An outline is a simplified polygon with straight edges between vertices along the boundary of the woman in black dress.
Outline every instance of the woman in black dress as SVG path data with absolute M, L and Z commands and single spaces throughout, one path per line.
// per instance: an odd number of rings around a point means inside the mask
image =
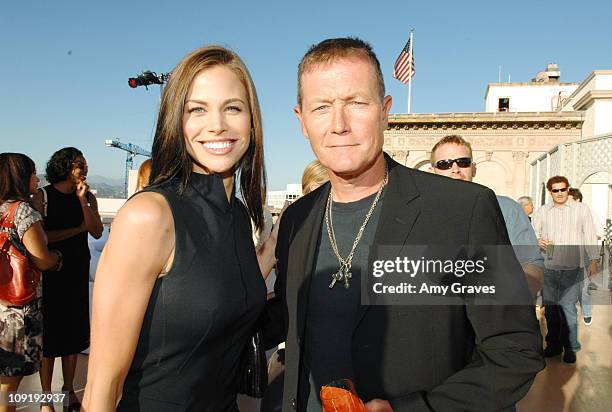
M 50 184 L 38 191 L 36 199 L 44 218 L 44 226 L 50 247 L 61 251 L 64 257 L 64 264 L 62 270 L 57 272 L 45 272 L 43 278 L 43 359 L 40 373 L 42 389 L 50 392 L 55 358 L 62 357 L 63 390 L 69 391 L 71 410 L 77 410 L 81 407 L 73 390 L 73 384 L 78 354 L 89 346 L 89 271 L 90 255 L 87 240 L 88 233 L 96 238 L 100 238 L 103 227 L 98 213 L 97 202 L 86 183 L 87 163 L 81 151 L 70 146 L 59 150 L 52 155 L 46 166 L 46 177 Z
M 131 198 L 117 215 L 98 267 L 94 291 L 92 342 L 84 407 L 89 412 L 118 410 L 127 411 L 237 411 L 236 396 L 240 355 L 265 304 L 266 290 L 251 237 L 250 218 L 258 228 L 262 226 L 265 185 L 261 117 L 254 85 L 244 64 L 236 54 L 222 47 L 210 46 L 196 50 L 184 58 L 174 70 L 163 93 L 152 153 L 151 185 Z M 244 204 L 235 195 L 235 173 L 240 174 L 240 189 Z

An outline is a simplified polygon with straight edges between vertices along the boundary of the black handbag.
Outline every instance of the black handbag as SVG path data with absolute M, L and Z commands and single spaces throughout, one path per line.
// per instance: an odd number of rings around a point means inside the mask
M 267 363 L 265 351 L 262 344 L 261 330 L 257 329 L 255 333 L 248 339 L 247 344 L 243 352 L 240 363 L 238 379 L 238 393 L 244 394 L 251 397 L 258 398 L 262 398 L 268 383 Z

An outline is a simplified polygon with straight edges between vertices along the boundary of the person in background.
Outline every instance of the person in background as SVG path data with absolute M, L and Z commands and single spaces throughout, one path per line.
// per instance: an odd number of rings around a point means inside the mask
M 536 236 L 524 209 L 516 202 L 508 197 L 496 195 L 502 213 L 509 238 L 518 260 L 521 264 L 530 291 L 535 301 L 542 288 L 544 269 L 543 259 L 540 253 Z M 450 135 L 444 137 L 435 144 L 431 152 L 431 165 L 430 170 L 436 174 L 450 177 L 454 179 L 472 182 L 476 175 L 477 167 L 473 160 L 471 144 L 458 135 Z M 517 407 L 513 407 L 514 412 Z
M 534 298 L 542 288 L 544 271 L 544 263 L 539 248 L 535 233 L 529 221 L 518 203 L 505 196 L 496 196 L 502 213 L 511 244 L 523 269 L 529 288 Z M 458 135 L 450 135 L 444 137 L 435 144 L 431 152 L 431 164 L 430 171 L 436 174 L 446 176 L 454 179 L 472 182 L 476 174 L 476 166 L 472 158 L 472 149 L 470 143 Z
M 138 170 L 137 181 L 135 191 L 137 192 L 141 190 L 149 184 L 150 175 L 151 171 L 151 159 L 147 159 L 142 162 Z
M 321 164 L 318 160 L 314 160 L 307 165 L 303 172 L 301 183 L 302 185 L 302 195 L 305 195 L 315 190 L 325 183 L 329 181 L 329 173 L 327 168 Z
M 31 264 L 41 270 L 56 270 L 61 268 L 62 256 L 60 251 L 47 249 L 47 241 L 42 225 L 42 216 L 30 204 L 30 196 L 36 192 L 39 183 L 34 162 L 26 155 L 19 153 L 0 153 L 0 216 L 6 216 L 16 206 L 13 218 L 13 227 L 8 231 L 9 238 L 29 259 Z M 39 282 L 35 298 L 23 306 L 8 306 L 0 302 L 0 399 L 7 392 L 17 391 L 23 377 L 36 373 L 40 368 L 42 353 L 43 324 L 42 317 L 42 286 Z M 14 411 L 15 407 L 0 406 L 0 412 Z
M 572 364 L 576 362 L 576 352 L 581 349 L 578 337 L 577 310 L 576 305 L 580 297 L 583 283 L 583 269 L 586 265 L 588 277 L 592 279 L 599 271 L 596 229 L 588 206 L 578 202 L 569 201 L 569 182 L 565 176 L 553 176 L 547 182 L 546 187 L 553 201 L 544 205 L 533 214 L 532 224 L 537 234 L 540 246 L 546 254 L 543 296 L 547 326 L 545 357 L 553 357 L 563 353 L 563 362 Z
M 116 217 L 99 265 L 94 291 L 92 343 L 83 407 L 89 412 L 106 411 L 235 411 L 241 355 L 265 304 L 266 290 L 252 240 L 251 219 L 257 229 L 264 226 L 263 205 L 266 191 L 261 114 L 254 84 L 244 63 L 237 54 L 220 46 L 206 46 L 191 52 L 175 67 L 163 92 L 153 145 L 150 185 L 127 201 Z M 244 204 L 236 195 L 236 174 L 240 175 L 240 188 Z
M 527 196 L 522 196 L 517 199 L 517 201 L 521 206 L 528 217 L 531 222 L 531 216 L 533 213 L 534 209 L 533 200 L 531 197 Z
M 89 347 L 89 276 L 90 254 L 88 244 L 88 233 L 97 239 L 102 236 L 103 226 L 99 215 L 96 197 L 89 190 L 89 186 L 86 181 L 88 170 L 87 162 L 81 151 L 73 147 L 66 147 L 55 152 L 46 165 L 46 178 L 50 184 L 36 192 L 35 203 L 43 215 L 45 233 L 49 240 L 50 247 L 60 250 L 64 257 L 63 268 L 57 272 L 44 272 L 43 277 L 43 359 L 40 374 L 43 391 L 50 391 L 52 380 L 55 358 L 60 356 L 62 360 L 63 390 L 69 392 L 69 410 L 80 410 L 80 404 L 73 387 L 74 377 L 77 364 L 78 354 Z

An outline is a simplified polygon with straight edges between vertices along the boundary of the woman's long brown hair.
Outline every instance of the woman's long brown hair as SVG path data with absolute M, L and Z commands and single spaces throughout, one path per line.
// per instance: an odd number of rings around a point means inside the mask
M 221 46 L 213 45 L 200 48 L 187 55 L 174 69 L 163 92 L 152 150 L 152 163 L 150 184 L 158 184 L 174 178 L 179 180 L 181 193 L 186 189 L 192 171 L 193 161 L 188 153 L 182 127 L 182 120 L 185 103 L 189 88 L 195 77 L 203 70 L 219 65 L 226 66 L 236 74 L 246 89 L 251 117 L 251 133 L 249 145 L 246 152 L 235 168 L 240 177 L 240 191 L 250 216 L 257 228 L 263 227 L 263 209 L 266 193 L 266 181 L 263 148 L 263 135 L 261 113 L 256 91 L 254 84 L 246 66 L 237 54 Z

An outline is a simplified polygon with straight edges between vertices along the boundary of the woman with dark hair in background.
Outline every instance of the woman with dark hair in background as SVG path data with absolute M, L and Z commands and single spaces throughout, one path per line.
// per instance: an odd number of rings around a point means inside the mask
M 130 199 L 119 211 L 99 264 L 94 290 L 92 338 L 87 384 L 83 404 L 88 412 L 120 410 L 125 411 L 237 411 L 236 399 L 240 358 L 266 301 L 266 290 L 251 237 L 251 219 L 259 230 L 263 225 L 263 201 L 266 190 L 263 160 L 263 137 L 260 110 L 254 85 L 245 65 L 235 53 L 217 45 L 194 50 L 178 64 L 163 92 L 153 145 L 150 185 Z M 235 173 L 240 175 L 240 188 L 244 204 L 235 196 Z
M 30 195 L 36 192 L 39 180 L 37 176 L 34 162 L 28 156 L 18 153 L 0 153 L 0 215 L 8 214 L 16 207 L 13 218 L 13 225 L 8 234 L 13 244 L 40 270 L 56 269 L 61 267 L 61 253 L 47 250 L 47 241 L 41 223 L 42 217 L 30 204 Z M 39 371 L 42 355 L 42 319 L 41 298 L 42 288 L 39 282 L 35 299 L 22 306 L 9 306 L 0 301 L 0 382 L 1 392 L 17 391 L 23 376 L 31 375 Z M 16 409 L 0 405 L 0 411 L 13 411 Z
M 90 191 L 86 180 L 88 168 L 87 163 L 81 151 L 73 147 L 68 147 L 59 150 L 52 155 L 46 166 L 46 177 L 50 184 L 39 190 L 36 196 L 36 202 L 44 218 L 44 227 L 50 246 L 61 251 L 64 257 L 64 263 L 61 272 L 45 273 L 43 277 L 43 360 L 40 376 L 43 391 L 50 391 L 55 358 L 62 357 L 63 390 L 69 392 L 70 402 L 69 410 L 77 410 L 81 407 L 74 391 L 73 384 L 78 354 L 89 346 L 89 273 L 90 255 L 87 238 L 89 232 L 96 239 L 101 237 L 103 227 L 98 211 L 96 198 Z

